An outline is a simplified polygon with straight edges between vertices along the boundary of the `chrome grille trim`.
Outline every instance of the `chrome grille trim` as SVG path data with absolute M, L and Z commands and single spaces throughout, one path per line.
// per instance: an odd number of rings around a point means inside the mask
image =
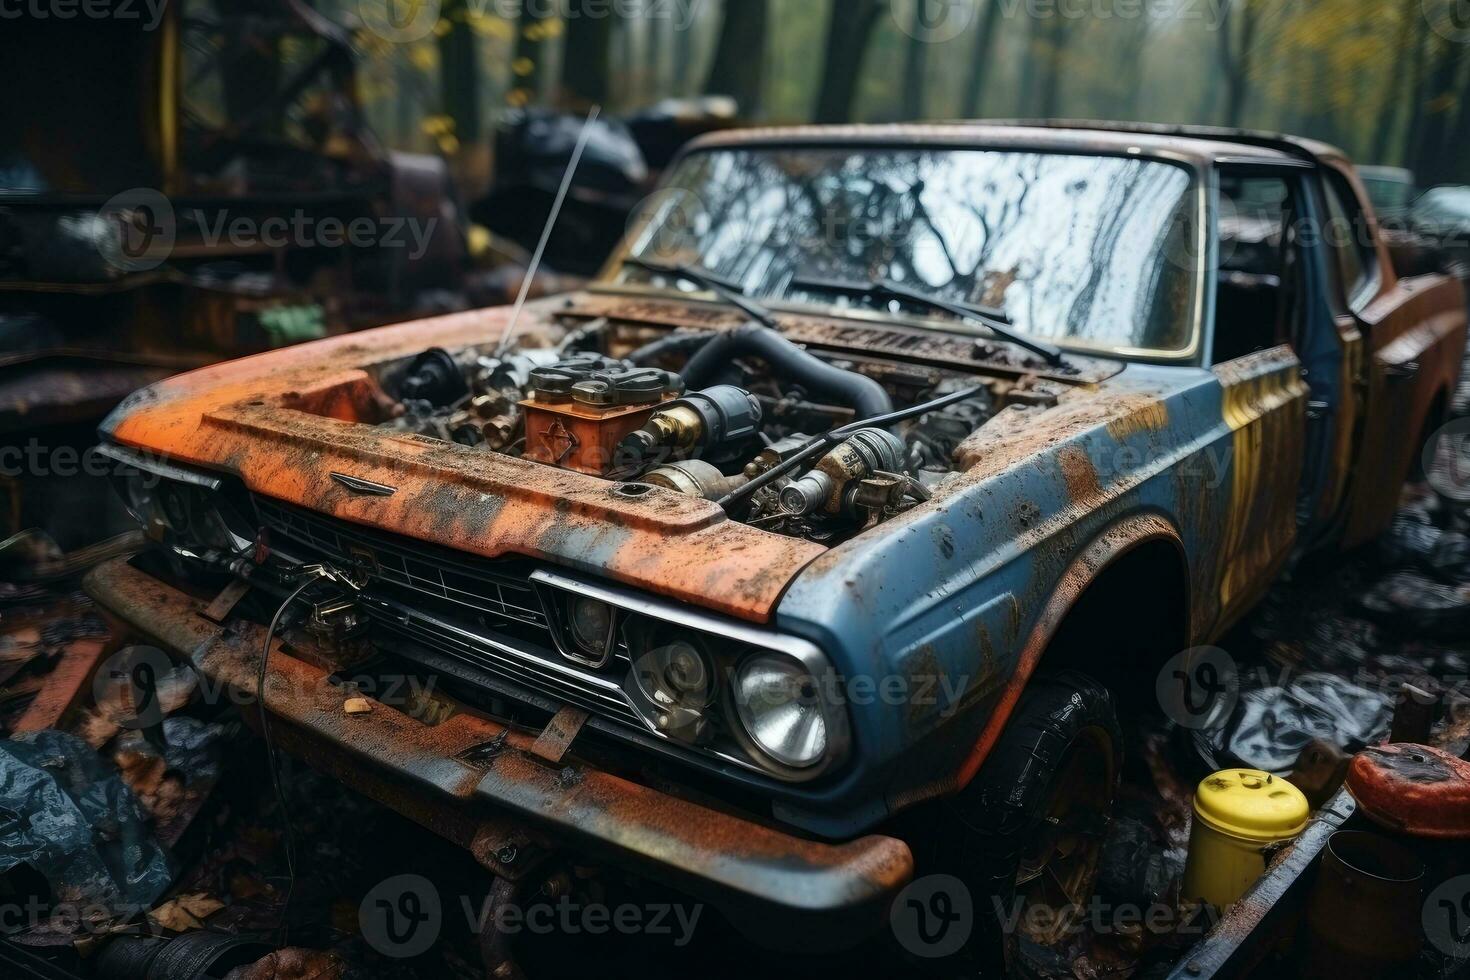
M 417 546 L 410 540 L 329 518 L 258 496 L 254 497 L 257 511 L 267 529 L 294 545 L 303 545 L 347 569 L 354 565 L 353 547 L 371 554 L 383 581 L 485 614 L 545 629 L 550 640 L 550 625 L 530 582 L 530 564 L 523 559 L 484 560 L 482 566 L 448 554 L 439 554 L 430 546 Z M 505 566 L 503 571 L 493 568 L 498 564 Z
M 487 673 L 545 696 L 639 728 L 646 728 L 627 702 L 618 685 L 610 681 L 563 668 L 549 659 L 500 643 L 489 637 L 466 630 L 414 611 L 403 616 L 374 619 L 386 631 L 456 658 Z
M 252 494 L 257 514 L 280 558 L 294 565 L 319 560 L 349 571 L 371 556 L 374 574 L 361 599 L 374 628 L 410 647 L 399 651 L 409 658 L 449 658 L 479 674 L 484 685 L 509 684 L 508 696 L 533 703 L 538 698 L 585 709 L 627 738 L 652 735 L 654 744 L 686 762 L 703 765 L 722 763 L 786 782 L 802 782 L 824 774 L 829 763 L 804 771 L 778 771 L 718 746 L 691 747 L 662 732 L 640 712 L 621 683 L 633 665 L 626 639 L 620 636 L 608 666 L 598 670 L 573 663 L 558 653 L 554 626 L 543 605 L 542 590 L 568 591 L 599 599 L 632 614 L 693 629 L 752 647 L 789 654 L 835 686 L 837 678 L 825 656 L 814 644 L 796 636 L 719 617 L 693 606 L 665 601 L 595 579 L 576 576 L 526 558 L 487 559 L 350 522 Z M 850 738 L 845 706 L 826 703 L 831 766 L 846 759 Z
M 372 556 L 378 570 L 377 578 L 394 589 L 368 587 L 363 603 L 377 629 L 454 659 L 539 696 L 580 707 L 602 717 L 647 732 L 652 730 L 631 705 L 617 681 L 564 660 L 556 651 L 552 628 L 532 579 L 534 564 L 524 559 L 485 559 L 451 552 L 256 496 L 256 510 L 270 533 L 292 547 L 316 553 L 296 558 L 319 558 L 350 568 L 354 562 L 353 547 Z M 619 641 L 611 663 L 619 673 L 632 663 L 626 645 Z M 495 620 L 531 628 L 513 637 L 497 634 Z M 415 596 L 436 600 L 437 612 L 415 607 Z

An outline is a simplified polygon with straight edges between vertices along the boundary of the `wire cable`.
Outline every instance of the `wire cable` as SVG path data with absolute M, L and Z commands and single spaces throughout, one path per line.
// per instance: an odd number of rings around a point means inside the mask
M 285 946 L 287 933 L 286 918 L 296 881 L 295 842 L 286 797 L 280 775 L 275 746 L 270 731 L 269 718 L 265 702 L 265 685 L 273 639 L 289 606 L 322 577 L 321 572 L 314 572 L 283 600 L 272 618 L 266 632 L 256 679 L 256 696 L 261 734 L 266 746 L 269 769 L 283 828 L 288 880 L 284 899 L 280 907 L 277 927 L 281 945 Z

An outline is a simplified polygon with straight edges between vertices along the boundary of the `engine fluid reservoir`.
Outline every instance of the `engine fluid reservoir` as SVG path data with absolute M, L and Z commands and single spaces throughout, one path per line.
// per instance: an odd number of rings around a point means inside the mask
M 1230 769 L 1217 772 L 1202 780 L 1196 791 L 1189 852 L 1181 892 L 1182 899 L 1203 899 L 1222 909 L 1232 905 L 1266 870 L 1266 846 L 1294 839 L 1305 827 L 1311 811 L 1304 794 L 1288 781 L 1260 770 Z

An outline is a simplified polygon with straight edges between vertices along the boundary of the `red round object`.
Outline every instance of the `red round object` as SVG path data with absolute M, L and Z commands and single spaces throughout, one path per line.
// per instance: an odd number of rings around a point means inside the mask
M 1470 839 L 1470 764 L 1434 747 L 1403 742 L 1367 748 L 1355 756 L 1350 765 L 1346 783 L 1364 815 L 1380 825 L 1412 836 L 1443 839 Z

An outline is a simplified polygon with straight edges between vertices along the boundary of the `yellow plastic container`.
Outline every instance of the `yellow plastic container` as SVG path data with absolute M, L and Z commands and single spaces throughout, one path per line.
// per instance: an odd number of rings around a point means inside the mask
M 1196 791 L 1189 853 L 1182 886 L 1182 899 L 1203 899 L 1223 910 L 1234 903 L 1266 870 L 1265 846 L 1293 839 L 1304 829 L 1311 809 L 1303 793 L 1287 781 L 1259 770 L 1232 769 L 1216 772 L 1202 781 Z

